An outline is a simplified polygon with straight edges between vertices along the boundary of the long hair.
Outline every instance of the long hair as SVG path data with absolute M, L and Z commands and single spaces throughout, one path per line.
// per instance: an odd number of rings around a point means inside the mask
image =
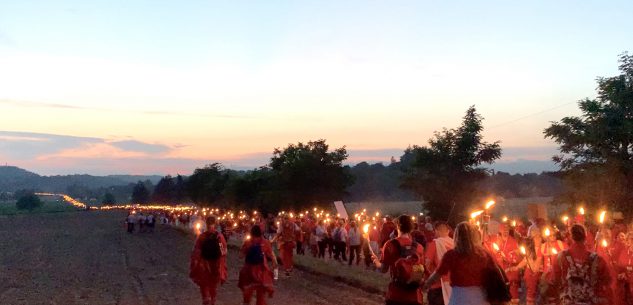
M 481 238 L 480 233 L 477 228 L 473 225 L 467 222 L 460 222 L 456 227 L 454 236 L 455 246 L 455 251 L 462 255 L 472 255 L 479 251 L 476 251 L 481 248 Z

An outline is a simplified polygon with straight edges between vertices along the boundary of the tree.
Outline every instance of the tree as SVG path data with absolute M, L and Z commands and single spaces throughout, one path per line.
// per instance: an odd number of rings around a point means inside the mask
M 153 202 L 161 203 L 165 204 L 169 203 L 173 205 L 175 197 L 175 184 L 173 178 L 169 175 L 163 177 L 156 185 L 152 197 Z
M 16 208 L 19 210 L 27 210 L 31 211 L 42 206 L 44 204 L 43 203 L 38 196 L 33 193 L 25 195 L 24 195 L 20 197 L 16 203 Z
M 455 129 L 445 129 L 441 132 L 436 132 L 433 138 L 429 139 L 429 146 L 415 146 L 407 149 L 401 159 L 402 168 L 404 172 L 402 187 L 411 190 L 422 198 L 425 202 L 424 207 L 434 218 L 446 220 L 463 219 L 469 206 L 473 203 L 483 199 L 483 194 L 478 189 L 477 184 L 488 176 L 487 170 L 478 166 L 484 163 L 491 164 L 501 156 L 501 149 L 498 141 L 493 143 L 484 142 L 481 135 L 483 130 L 482 117 L 476 111 L 475 107 L 471 106 L 464 117 L 461 126 Z
M 186 183 L 182 175 L 177 175 L 176 180 L 176 182 L 174 188 L 174 198 L 175 202 L 179 204 L 184 203 L 187 199 L 187 192 Z
M 619 58 L 619 76 L 597 78 L 597 99 L 587 98 L 578 102 L 582 115 L 565 117 L 544 130 L 545 138 L 552 138 L 559 146 L 560 154 L 553 157 L 554 161 L 559 164 L 568 190 L 556 199 L 561 202 L 576 204 L 582 202 L 590 206 L 608 206 L 613 209 L 622 211 L 628 216 L 633 216 L 633 207 L 629 204 L 633 197 L 633 57 L 624 52 Z
M 149 202 L 150 198 L 150 194 L 144 182 L 140 181 L 138 181 L 138 182 L 134 187 L 132 194 L 132 203 L 139 204 L 145 204 Z
M 112 205 L 116 204 L 116 200 L 114 195 L 112 193 L 108 192 L 103 196 L 102 203 L 104 205 Z
M 220 163 L 214 163 L 201 168 L 196 168 L 191 176 L 187 179 L 187 187 L 189 196 L 196 204 L 203 205 L 210 205 L 215 204 L 220 205 L 223 198 L 223 194 L 229 179 L 229 174 Z
M 0 192 L 0 202 L 5 202 L 9 200 L 10 198 L 10 197 L 8 193 L 9 192 Z
M 283 191 L 280 199 L 283 205 L 293 208 L 300 208 L 310 207 L 316 204 L 323 204 L 342 199 L 346 192 L 346 188 L 353 183 L 353 178 L 349 173 L 349 167 L 343 166 L 342 162 L 347 159 L 348 155 L 345 147 L 337 148 L 331 151 L 325 140 L 310 141 L 306 144 L 301 143 L 291 144 L 283 149 L 275 148 L 269 166 L 274 174 L 278 188 Z

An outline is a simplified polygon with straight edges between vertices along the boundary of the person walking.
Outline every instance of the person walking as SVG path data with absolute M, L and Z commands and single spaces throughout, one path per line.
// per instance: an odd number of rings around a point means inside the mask
M 327 243 L 327 231 L 324 225 L 324 224 L 323 220 L 319 220 L 315 230 L 315 234 L 317 242 L 318 250 L 318 258 L 325 258 L 325 254 Z
M 444 223 L 438 223 L 435 227 L 435 235 L 438 237 L 427 243 L 427 246 L 425 250 L 425 264 L 427 272 L 431 274 L 436 270 L 447 251 L 454 248 L 454 240 L 449 236 L 450 232 L 450 228 L 448 224 Z M 449 277 L 445 275 L 437 282 L 432 285 L 428 291 L 427 296 L 428 305 L 447 305 L 450 298 L 451 290 Z
M 482 245 L 480 232 L 475 226 L 467 222 L 463 222 L 458 224 L 455 230 L 454 238 L 455 248 L 447 251 L 442 258 L 439 266 L 426 281 L 423 288 L 427 290 L 444 275 L 449 275 L 451 286 L 451 292 L 448 305 L 489 305 L 484 288 L 484 280 L 487 269 L 494 260 L 490 254 L 488 254 Z
M 356 265 L 359 265 L 360 261 L 360 252 L 362 241 L 362 232 L 357 226 L 356 222 L 352 221 L 350 224 L 350 228 L 347 234 L 347 243 L 349 250 L 349 256 L 348 265 L 351 266 L 355 258 L 356 260 Z
M 336 225 L 336 227 L 333 232 L 333 238 L 332 236 L 334 247 L 334 259 L 340 262 L 347 261 L 346 252 L 346 248 L 347 232 L 345 229 L 345 225 L 343 220 L 340 220 Z
M 223 235 L 216 231 L 217 219 L 213 216 L 206 218 L 207 231 L 200 234 L 196 240 L 194 248 L 191 255 L 190 267 L 190 271 L 189 275 L 193 282 L 199 286 L 203 305 L 215 305 L 218 285 L 223 284 L 227 278 L 227 269 L 226 265 L 227 245 Z
M 255 293 L 256 297 L 256 305 L 266 305 L 266 297 L 271 298 L 274 292 L 273 281 L 274 274 L 268 263 L 270 262 L 273 269 L 277 269 L 277 260 L 272 248 L 272 244 L 262 236 L 262 230 L 260 226 L 253 226 L 250 231 L 250 238 L 246 239 L 240 250 L 240 257 L 245 259 L 245 263 L 239 274 L 238 287 L 243 291 L 243 304 L 250 304 L 252 298 Z
M 280 252 L 280 256 L 285 273 L 286 276 L 290 276 L 293 269 L 293 251 L 295 250 L 296 240 L 296 233 L 299 229 L 297 225 L 287 216 L 286 216 L 281 224 L 276 238 L 278 243 Z
M 137 221 L 137 219 L 134 211 L 131 211 L 126 218 L 125 223 L 126 221 L 127 227 L 127 232 L 129 233 L 133 233 L 134 231 L 135 224 Z
M 580 224 L 574 224 L 570 230 L 572 242 L 568 250 L 561 251 L 553 262 L 554 285 L 560 288 L 560 293 L 559 304 L 564 305 L 588 304 L 591 305 L 603 305 L 612 304 L 611 278 L 606 261 L 594 252 L 590 251 L 587 245 L 587 235 L 585 227 Z
M 381 258 L 374 257 L 374 265 L 383 273 L 390 271 L 391 279 L 385 297 L 385 305 L 423 305 L 423 296 L 420 282 L 421 278 L 415 282 L 405 282 L 404 276 L 409 275 L 409 281 L 413 276 L 414 268 L 423 273 L 424 250 L 422 246 L 414 241 L 410 235 L 413 228 L 413 223 L 410 216 L 406 215 L 398 216 L 396 228 L 398 236 L 385 242 L 382 252 Z M 407 264 L 408 268 L 402 268 Z

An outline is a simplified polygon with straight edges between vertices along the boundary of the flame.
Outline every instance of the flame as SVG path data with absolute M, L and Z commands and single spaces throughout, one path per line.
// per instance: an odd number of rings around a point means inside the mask
M 496 202 L 493 200 L 491 200 L 487 202 L 485 206 L 485 209 L 488 209 L 492 207 Z
M 514 221 L 513 219 L 512 223 L 512 227 L 516 227 L 517 224 L 515 219 Z
M 585 209 L 582 207 L 580 207 L 579 210 L 578 209 L 580 215 L 585 215 Z
M 479 211 L 476 211 L 470 214 L 471 218 L 473 219 L 477 217 L 483 213 L 485 211 L 481 210 L 477 210 Z
M 569 217 L 565 215 L 565 216 L 562 217 L 562 221 L 566 223 L 568 222 L 569 218 Z
M 599 223 L 602 224 L 603 224 L 605 219 L 606 213 L 606 211 L 604 210 L 602 211 L 601 212 L 599 216 Z
M 520 251 L 522 255 L 526 255 L 526 248 L 523 246 L 521 246 L 520 249 Z
M 504 223 L 508 221 L 508 217 L 507 216 L 503 216 L 502 218 L 502 222 L 504 222 Z
M 363 227 L 363 230 L 365 234 L 367 234 L 369 230 L 369 226 L 370 226 L 369 224 L 365 224 Z
M 545 237 L 549 237 L 551 234 L 551 232 L 549 228 L 546 228 L 544 231 L 544 235 Z
M 608 247 L 608 243 L 606 239 L 603 239 L 601 245 L 602 243 L 602 247 L 606 248 Z
M 251 238 L 250 234 L 249 236 L 248 234 L 246 237 L 246 240 L 250 240 Z
M 558 251 L 554 248 L 551 249 L 552 254 L 557 255 L 558 253 Z
M 499 246 L 495 243 L 492 244 L 494 250 L 496 251 L 500 251 L 500 250 Z
M 415 216 L 411 216 L 411 220 L 414 221 L 416 220 L 416 217 Z
M 199 230 L 200 230 L 201 226 L 201 224 L 200 223 L 196 223 L 196 229 Z

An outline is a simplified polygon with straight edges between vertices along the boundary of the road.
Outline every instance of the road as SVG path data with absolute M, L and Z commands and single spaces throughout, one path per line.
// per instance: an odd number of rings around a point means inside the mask
M 133 305 L 150 305 L 201 304 L 197 288 L 188 278 L 189 255 L 194 242 L 191 236 L 167 226 L 158 226 L 153 233 L 126 233 L 123 226 L 124 213 L 112 211 L 93 211 L 10 216 L 0 216 L 0 304 L 15 305 L 57 304 L 62 305 L 82 304 L 93 305 L 110 304 Z M 384 304 L 381 296 L 363 291 L 327 278 L 298 271 L 289 278 L 282 278 L 276 284 L 275 297 L 269 300 L 269 304 L 300 305 L 335 304 L 362 305 Z M 218 304 L 242 304 L 241 293 L 237 286 L 237 274 L 242 263 L 237 258 L 237 253 L 232 249 L 229 253 L 229 281 L 219 289 Z

